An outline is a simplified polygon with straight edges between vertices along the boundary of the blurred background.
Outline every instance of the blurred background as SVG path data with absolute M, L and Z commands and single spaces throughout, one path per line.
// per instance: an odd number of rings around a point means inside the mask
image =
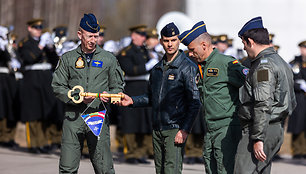
M 100 23 L 106 27 L 105 36 L 105 40 L 118 40 L 123 37 L 129 35 L 128 27 L 139 24 L 145 24 L 151 27 L 155 27 L 162 16 L 169 12 L 174 11 L 181 12 L 187 16 L 182 20 L 179 15 L 173 22 L 186 24 L 185 28 L 191 28 L 193 24 L 202 19 L 207 25 L 208 32 L 213 35 L 226 34 L 233 39 L 233 48 L 241 48 L 242 44 L 237 34 L 241 27 L 250 19 L 257 16 L 263 16 L 264 26 L 268 28 L 269 32 L 275 35 L 273 42 L 280 46 L 279 53 L 287 62 L 293 59 L 295 55 L 299 53 L 297 44 L 306 38 L 303 34 L 306 30 L 306 12 L 304 9 L 306 6 L 306 1 L 302 0 L 235 0 L 154 0 L 88 0 L 84 1 L 80 0 L 29 0 L 25 1 L 11 0 L 0 0 L 0 25 L 12 26 L 19 39 L 23 38 L 26 34 L 26 21 L 35 18 L 41 18 L 45 19 L 45 26 L 51 30 L 56 26 L 64 24 L 68 26 L 68 39 L 77 39 L 76 35 L 80 20 L 84 13 L 94 13 L 97 17 Z

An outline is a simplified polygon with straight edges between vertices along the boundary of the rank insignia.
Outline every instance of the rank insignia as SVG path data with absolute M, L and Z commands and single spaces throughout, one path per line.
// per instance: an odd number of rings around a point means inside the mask
M 208 68 L 207 71 L 207 76 L 218 76 L 219 75 L 219 71 L 218 68 Z
M 84 59 L 83 61 L 82 57 L 79 57 L 75 63 L 75 67 L 79 69 L 84 68 L 84 63 L 85 65 Z
M 169 74 L 168 79 L 169 80 L 174 80 L 175 77 L 174 74 Z
M 101 61 L 93 60 L 92 62 L 92 66 L 95 67 L 97 67 L 102 68 L 103 62 Z

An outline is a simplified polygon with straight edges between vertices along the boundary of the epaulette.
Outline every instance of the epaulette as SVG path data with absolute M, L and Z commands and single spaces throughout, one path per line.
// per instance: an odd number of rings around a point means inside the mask
M 22 47 L 24 43 L 28 41 L 29 39 L 30 38 L 26 37 L 22 39 L 18 44 L 19 47 Z
M 133 46 L 129 45 L 131 46 L 128 46 L 122 49 L 121 53 L 119 54 L 122 56 L 126 56 L 126 51 L 127 51 Z

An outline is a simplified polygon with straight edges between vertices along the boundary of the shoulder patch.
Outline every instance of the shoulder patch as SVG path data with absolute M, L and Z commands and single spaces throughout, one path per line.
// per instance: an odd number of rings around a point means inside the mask
M 236 64 L 238 63 L 238 62 L 237 58 L 236 60 L 235 60 L 231 63 Z
M 263 64 L 268 63 L 268 60 L 266 59 L 261 59 L 260 63 Z
M 269 74 L 268 69 L 261 69 L 263 70 L 259 70 L 257 73 L 257 80 L 258 82 L 269 81 Z

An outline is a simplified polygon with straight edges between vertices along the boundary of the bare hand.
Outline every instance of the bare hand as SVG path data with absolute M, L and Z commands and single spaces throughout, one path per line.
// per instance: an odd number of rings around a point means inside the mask
M 87 96 L 85 97 L 84 98 L 83 103 L 87 104 L 91 102 L 96 98 L 91 96 Z
M 108 102 L 109 100 L 109 98 L 107 97 L 100 97 L 100 100 L 104 102 Z M 108 94 L 105 90 L 103 93 L 104 94 Z
M 124 99 L 123 97 L 120 103 L 119 101 L 119 106 L 128 106 L 134 103 L 133 102 L 133 101 L 131 97 L 125 94 L 124 95 Z M 124 94 L 120 92 L 120 93 L 117 94 Z
M 255 142 L 253 146 L 254 154 L 257 160 L 258 159 L 259 161 L 263 161 L 262 162 L 266 160 L 266 156 L 263 149 L 263 143 L 262 141 L 259 141 Z
M 187 132 L 183 130 L 179 130 L 176 135 L 175 138 L 175 139 L 174 143 L 177 144 L 181 144 L 185 142 L 187 138 L 188 134 Z

